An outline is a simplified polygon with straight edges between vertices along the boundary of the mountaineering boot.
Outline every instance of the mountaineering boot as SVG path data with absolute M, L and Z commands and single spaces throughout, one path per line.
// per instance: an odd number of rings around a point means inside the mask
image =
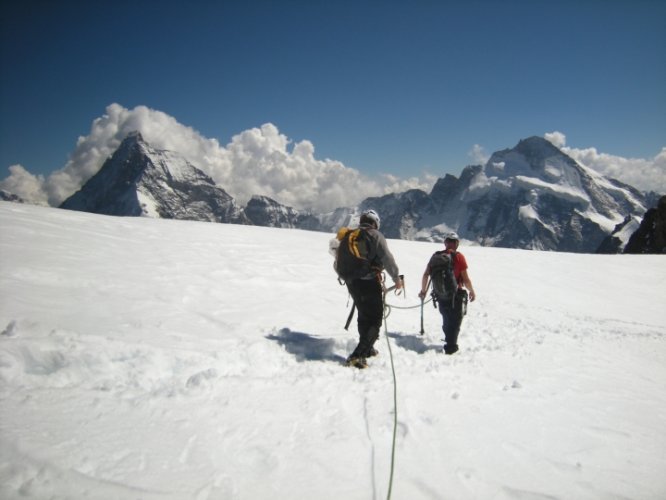
M 450 355 L 451 355 L 457 352 L 459 349 L 457 345 L 454 345 L 450 347 L 449 348 L 448 344 L 445 344 L 444 349 L 445 354 Z
M 348 358 L 347 359 L 345 363 L 345 366 L 352 366 L 360 369 L 364 369 L 368 367 L 368 365 L 366 359 L 362 357 L 352 355 Z
M 361 333 L 359 343 L 358 345 L 352 354 L 352 356 L 366 358 L 376 356 L 379 352 L 373 347 L 379 335 L 379 327 L 371 326 Z

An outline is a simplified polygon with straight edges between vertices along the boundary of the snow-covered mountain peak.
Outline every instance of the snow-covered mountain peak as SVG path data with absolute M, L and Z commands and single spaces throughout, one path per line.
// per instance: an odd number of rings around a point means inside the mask
M 466 167 L 459 178 L 450 175 L 438 180 L 431 193 L 415 205 L 406 203 L 397 196 L 392 196 L 399 207 L 385 207 L 398 216 L 387 220 L 387 229 L 395 238 L 408 236 L 435 241 L 442 238 L 436 229 L 442 225 L 457 231 L 464 238 L 490 246 L 582 252 L 595 252 L 605 237 L 628 215 L 637 216 L 642 215 L 641 194 L 632 188 L 590 172 L 547 140 L 540 137 L 530 137 L 519 142 L 515 147 L 494 153 L 486 164 Z
M 140 152 L 149 153 L 150 151 L 150 146 L 145 141 L 139 131 L 131 131 L 123 140 L 112 156 L 117 158 L 126 160 L 130 158 L 131 156 Z
M 130 167 L 134 166 L 134 160 L 140 159 L 142 174 L 157 175 L 183 182 L 214 184 L 211 178 L 193 165 L 178 153 L 172 151 L 153 148 L 138 131 L 133 131 L 126 136 L 112 157 Z M 156 172 L 150 173 L 153 168 Z
M 115 152 L 92 178 L 76 193 L 62 204 L 63 208 L 113 215 L 140 216 L 225 222 L 249 223 L 247 218 L 231 197 L 208 176 L 177 153 L 152 148 L 138 132 L 131 132 L 123 141 Z
M 123 141 L 123 143 L 130 144 L 136 143 L 139 144 L 146 144 L 145 140 L 144 140 L 142 135 L 138 130 L 134 130 L 134 131 L 129 132 Z
M 520 153 L 530 160 L 534 163 L 546 158 L 559 155 L 564 155 L 564 153 L 549 141 L 542 137 L 537 136 L 533 136 L 528 138 L 520 140 L 518 144 L 515 146 L 514 150 Z
M 544 181 L 558 184 L 569 183 L 579 186 L 580 182 L 578 166 L 575 161 L 561 151 L 547 140 L 536 136 L 522 140 L 513 148 L 500 151 L 493 154 L 486 164 L 485 172 L 488 177 L 495 177 L 502 179 L 519 176 L 535 177 Z

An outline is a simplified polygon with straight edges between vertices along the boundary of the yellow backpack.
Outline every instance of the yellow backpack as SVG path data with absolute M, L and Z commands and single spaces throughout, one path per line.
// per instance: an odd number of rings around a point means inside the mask
M 367 259 L 370 248 L 371 240 L 366 230 L 362 228 L 352 229 L 343 226 L 338 232 L 336 237 L 339 242 L 336 252 L 336 258 L 334 266 L 338 275 L 342 280 L 347 281 L 364 277 L 372 272 L 371 262 Z

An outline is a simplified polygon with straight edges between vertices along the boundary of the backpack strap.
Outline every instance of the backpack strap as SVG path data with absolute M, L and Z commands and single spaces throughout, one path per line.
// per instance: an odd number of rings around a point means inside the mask
M 450 253 L 451 257 L 451 264 L 452 272 L 456 281 L 458 289 L 462 289 L 462 280 L 458 278 L 462 276 L 457 276 L 455 272 L 456 268 L 456 263 L 458 260 L 458 252 L 455 250 Z
M 357 258 L 361 259 L 365 259 L 358 250 L 358 246 L 355 242 L 360 238 L 365 239 L 366 243 L 367 240 L 362 232 L 363 230 L 362 228 L 358 228 L 358 229 L 350 232 L 348 239 L 348 247 L 351 253 Z

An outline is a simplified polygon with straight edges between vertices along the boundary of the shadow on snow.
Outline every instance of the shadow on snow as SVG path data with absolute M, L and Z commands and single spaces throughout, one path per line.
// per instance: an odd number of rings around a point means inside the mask
M 334 339 L 329 339 L 317 337 L 304 333 L 293 331 L 288 328 L 284 328 L 275 334 L 266 335 L 266 338 L 273 340 L 285 348 L 286 351 L 294 355 L 299 362 L 306 361 L 332 361 L 340 363 L 344 362 L 346 358 L 335 353 L 336 344 Z
M 335 351 L 342 348 L 334 339 L 317 337 L 307 333 L 297 332 L 287 328 L 282 328 L 277 333 L 266 335 L 267 339 L 275 341 L 280 345 L 284 347 L 287 352 L 295 356 L 296 360 L 300 362 L 307 361 L 331 361 L 344 364 L 346 358 Z M 443 348 L 438 345 L 428 345 L 420 335 L 392 333 L 388 332 L 388 337 L 393 340 L 398 347 L 419 354 L 423 354 L 429 351 L 437 351 Z M 348 345 L 346 339 L 343 344 Z
M 388 337 L 394 340 L 396 345 L 401 348 L 406 350 L 415 352 L 418 354 L 423 354 L 429 351 L 437 351 L 442 350 L 442 345 L 434 345 L 426 344 L 422 335 L 392 333 L 388 332 Z

